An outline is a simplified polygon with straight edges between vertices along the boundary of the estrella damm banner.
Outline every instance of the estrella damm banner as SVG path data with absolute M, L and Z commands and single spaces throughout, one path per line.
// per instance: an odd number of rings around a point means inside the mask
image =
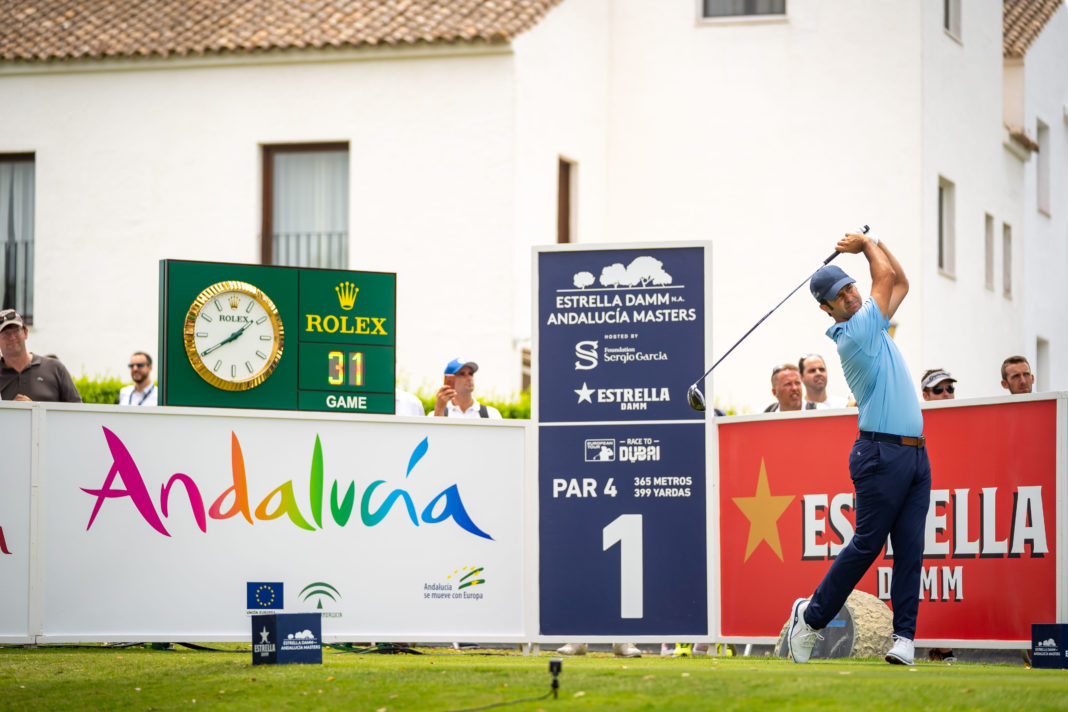
M 932 474 L 931 498 L 926 523 L 917 640 L 979 640 L 1030 641 L 1031 623 L 1057 620 L 1057 538 L 1056 400 L 924 409 L 924 430 Z M 857 434 L 857 417 L 853 415 L 782 418 L 719 424 L 720 476 L 721 633 L 727 637 L 778 636 L 795 598 L 810 596 L 854 530 L 854 492 L 848 469 L 848 454 Z M 889 603 L 893 562 L 892 549 L 881 553 L 857 587 Z

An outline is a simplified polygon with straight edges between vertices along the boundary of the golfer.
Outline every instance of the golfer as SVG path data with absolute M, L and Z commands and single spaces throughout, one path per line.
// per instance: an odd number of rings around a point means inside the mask
M 929 504 L 931 476 L 918 398 L 903 358 L 886 329 L 909 289 L 904 270 L 885 244 L 874 237 L 849 232 L 836 245 L 837 252 L 863 253 L 869 263 L 872 283 L 871 295 L 863 300 L 853 279 L 835 265 L 822 266 L 810 279 L 810 291 L 836 323 L 825 332 L 836 344 L 846 379 L 859 405 L 858 436 L 849 455 L 849 468 L 856 495 L 854 536 L 840 553 L 810 599 L 798 599 L 793 605 L 787 638 L 792 659 L 800 664 L 808 661 L 821 630 L 837 615 L 850 593 L 879 554 L 889 534 L 893 550 L 892 600 L 894 644 L 885 657 L 888 662 L 911 665 L 914 659 L 914 643 L 919 596 L 925 522 Z

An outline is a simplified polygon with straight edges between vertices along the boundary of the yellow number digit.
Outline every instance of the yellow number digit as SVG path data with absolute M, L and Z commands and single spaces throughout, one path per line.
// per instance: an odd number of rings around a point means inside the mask
M 362 352 L 354 352 L 350 354 L 350 365 L 349 384 L 355 386 L 362 386 L 364 383 L 364 364 Z
M 341 385 L 344 381 L 344 354 L 340 351 L 330 351 L 328 354 L 328 383 L 331 385 Z

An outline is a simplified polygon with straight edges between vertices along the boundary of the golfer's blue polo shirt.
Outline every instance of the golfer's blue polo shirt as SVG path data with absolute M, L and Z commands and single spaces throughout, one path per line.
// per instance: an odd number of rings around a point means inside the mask
M 858 403 L 859 411 L 858 426 L 860 430 L 915 437 L 922 435 L 923 423 L 918 399 L 902 355 L 887 331 L 889 320 L 882 314 L 876 302 L 870 295 L 858 311 L 848 321 L 835 324 L 825 332 L 836 344 L 847 382 Z

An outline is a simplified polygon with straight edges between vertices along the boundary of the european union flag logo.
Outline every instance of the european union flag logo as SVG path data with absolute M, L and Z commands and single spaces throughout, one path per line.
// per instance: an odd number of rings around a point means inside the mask
M 247 608 L 260 610 L 269 609 L 276 609 L 280 610 L 284 608 L 283 587 L 283 582 L 247 582 Z

